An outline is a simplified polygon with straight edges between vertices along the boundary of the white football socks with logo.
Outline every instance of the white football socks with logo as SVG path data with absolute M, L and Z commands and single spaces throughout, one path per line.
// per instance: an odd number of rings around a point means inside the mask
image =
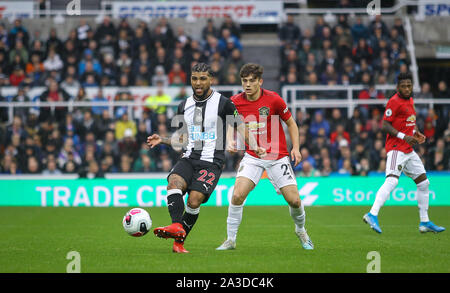
M 380 209 L 384 204 L 388 198 L 391 192 L 394 190 L 398 183 L 398 179 L 395 177 L 389 176 L 391 177 L 387 177 L 384 183 L 379 189 L 376 194 L 376 198 L 370 212 L 372 215 L 377 216 Z
M 243 204 L 241 205 L 234 205 L 230 202 L 229 204 L 227 222 L 227 238 L 235 243 L 237 234 L 240 224 L 242 220 L 243 210 Z
M 417 192 L 416 192 L 418 204 L 420 220 L 422 222 L 428 222 L 429 220 L 428 214 L 429 200 L 429 185 L 430 183 L 428 179 L 427 179 L 417 184 Z
M 299 205 L 301 206 L 298 208 L 294 208 L 290 206 L 289 207 L 290 214 L 296 226 L 296 231 L 299 232 L 304 232 L 305 230 L 304 226 L 305 224 L 305 216 L 306 216 L 303 205 Z

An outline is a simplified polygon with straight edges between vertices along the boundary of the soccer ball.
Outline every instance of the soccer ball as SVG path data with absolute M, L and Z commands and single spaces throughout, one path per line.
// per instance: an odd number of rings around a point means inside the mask
M 130 235 L 135 237 L 139 237 L 145 235 L 150 229 L 152 225 L 152 221 L 150 216 L 148 212 L 143 209 L 139 208 L 133 208 L 125 214 L 122 222 L 125 231 Z

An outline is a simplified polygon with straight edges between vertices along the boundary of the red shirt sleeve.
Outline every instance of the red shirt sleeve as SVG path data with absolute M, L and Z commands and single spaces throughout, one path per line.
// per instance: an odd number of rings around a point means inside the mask
M 275 110 L 275 114 L 280 116 L 283 121 L 287 121 L 291 116 L 291 112 L 289 110 L 285 102 L 282 98 L 278 96 L 275 100 L 274 102 Z
M 387 104 L 386 107 L 383 118 L 383 120 L 385 120 L 389 122 L 391 122 L 394 120 L 396 111 L 396 107 L 394 103 L 390 101 L 393 99 L 390 99 Z

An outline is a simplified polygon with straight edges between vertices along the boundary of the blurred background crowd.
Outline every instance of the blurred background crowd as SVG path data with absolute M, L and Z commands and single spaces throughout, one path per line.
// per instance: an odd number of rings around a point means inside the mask
M 56 29 L 51 30 L 48 38 L 43 39 L 37 29 L 33 33 L 17 18 L 10 30 L 0 23 L 0 86 L 17 86 L 17 94 L 13 96 L 0 96 L 0 101 L 107 101 L 101 88 L 112 86 L 119 87 L 114 100 L 134 101 L 128 86 L 156 86 L 160 89 L 156 95 L 147 97 L 148 105 L 139 118 L 130 117 L 126 107 L 115 107 L 112 113 L 105 107 L 98 106 L 69 108 L 63 107 L 15 108 L 13 122 L 8 122 L 7 108 L 0 108 L 0 174 L 78 174 L 82 177 L 103 177 L 105 173 L 150 172 L 169 172 L 180 154 L 164 144 L 149 151 L 145 144 L 147 136 L 153 133 L 167 135 L 171 134 L 169 108 L 159 103 L 179 101 L 187 97 L 186 90 L 190 83 L 190 69 L 196 62 L 205 62 L 211 65 L 216 77 L 214 85 L 240 85 L 239 70 L 245 62 L 242 57 L 241 28 L 228 16 L 219 24 L 210 18 L 198 38 L 188 35 L 183 26 L 173 27 L 166 18 L 161 18 L 153 28 L 143 21 L 133 28 L 125 18 L 116 25 L 108 16 L 101 22 L 95 29 L 83 20 L 65 36 L 57 35 Z M 313 28 L 302 28 L 295 24 L 291 15 L 279 30 L 281 65 L 280 63 L 280 85 L 300 84 L 311 85 L 362 84 L 366 87 L 356 95 L 360 99 L 388 99 L 393 93 L 374 89 L 375 84 L 395 84 L 397 74 L 408 70 L 409 63 L 404 32 L 401 21 L 395 21 L 394 27 L 387 27 L 379 16 L 368 27 L 358 18 L 350 22 L 345 15 L 340 15 L 337 25 L 332 26 L 319 16 Z M 380 130 L 384 107 L 362 105 L 349 115 L 342 109 L 297 111 L 293 114 L 299 126 L 303 162 L 295 168 L 298 176 L 327 176 L 331 174 L 366 175 L 372 172 L 384 173 L 386 154 L 384 150 L 384 135 Z M 417 105 L 417 125 L 427 137 L 427 142 L 417 148 L 428 170 L 450 170 L 450 127 L 448 106 L 435 106 L 431 108 Z M 450 98 L 445 80 L 432 85 L 424 83 L 414 98 Z M 303 92 L 301 98 L 308 99 L 340 98 L 339 93 L 329 92 Z M 242 154 L 228 155 L 225 171 L 235 171 Z M 47 88 L 38 98 L 27 95 L 31 88 L 41 86 Z M 179 95 L 168 96 L 163 89 L 168 87 L 177 87 Z M 85 93 L 88 87 L 98 88 L 98 92 L 92 99 Z M 79 90 L 72 96 L 67 89 L 75 87 Z

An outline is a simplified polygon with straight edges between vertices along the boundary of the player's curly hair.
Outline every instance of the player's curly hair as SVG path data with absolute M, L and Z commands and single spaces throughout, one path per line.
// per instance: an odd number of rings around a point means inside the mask
M 409 80 L 413 81 L 412 75 L 411 72 L 407 72 L 405 73 L 400 73 L 397 77 L 397 85 L 399 85 L 400 84 L 402 80 Z
M 263 74 L 264 70 L 263 66 L 253 63 L 246 63 L 240 70 L 240 76 L 241 78 L 251 76 L 249 75 L 253 75 L 256 78 L 261 79 Z
M 213 71 L 209 65 L 205 63 L 197 63 L 191 68 L 191 72 L 207 72 L 211 77 L 214 76 L 214 72 Z

